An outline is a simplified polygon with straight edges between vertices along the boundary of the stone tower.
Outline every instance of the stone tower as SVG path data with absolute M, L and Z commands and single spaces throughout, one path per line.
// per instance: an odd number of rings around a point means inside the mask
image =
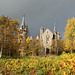
M 56 31 L 56 28 L 54 24 L 54 36 L 55 40 L 59 40 L 61 37 L 60 38 L 60 33 Z
M 55 24 L 54 26 L 54 35 L 55 41 L 57 38 L 57 34 Z
M 28 27 L 25 23 L 25 18 L 24 15 L 22 21 L 19 31 L 19 39 L 20 45 L 19 50 L 19 54 L 22 58 L 23 54 L 22 46 L 24 45 L 25 41 L 28 36 L 28 31 L 29 31 Z
M 44 30 L 41 26 L 40 33 L 40 41 L 42 39 L 42 35 L 44 32 Z
M 57 34 L 55 24 L 54 27 L 54 35 L 53 33 L 54 37 L 53 35 L 54 39 L 54 43 L 55 53 L 57 52 Z
M 25 17 L 23 17 L 22 22 L 20 29 L 20 35 L 24 36 L 23 37 L 23 39 L 26 39 L 28 35 L 28 26 L 25 25 Z

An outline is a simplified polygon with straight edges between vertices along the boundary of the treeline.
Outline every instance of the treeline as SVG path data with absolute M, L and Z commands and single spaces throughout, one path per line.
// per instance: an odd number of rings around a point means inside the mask
M 23 41 L 20 46 L 20 48 L 19 48 L 21 51 L 20 55 L 23 56 L 30 56 L 28 55 L 33 56 L 37 56 L 41 55 L 40 52 L 43 48 L 40 44 L 40 40 L 35 40 L 37 39 L 30 40 L 29 36 L 26 40 L 21 40 Z
M 40 40 L 35 40 L 37 39 L 30 40 L 29 36 L 26 40 L 22 40 L 21 42 L 17 41 L 19 40 L 19 32 L 20 34 L 19 30 L 19 26 L 20 26 L 18 22 L 18 20 L 13 20 L 7 16 L 2 15 L 0 18 L 0 53 L 2 49 L 2 56 L 14 57 L 25 56 L 23 55 L 27 56 L 30 55 L 37 56 L 35 55 L 40 55 L 44 54 L 41 52 L 44 52 L 44 50 L 43 46 L 40 45 Z M 63 42 L 62 39 L 57 42 L 57 50 L 58 50 L 57 52 L 59 53 L 56 53 L 60 55 L 63 51 L 71 53 L 75 52 L 75 18 L 71 18 L 73 19 L 68 19 L 67 24 L 65 28 L 65 31 L 64 36 L 65 40 Z M 54 53 L 55 51 L 54 43 L 51 47 L 51 53 Z
M 20 43 L 19 39 L 20 40 L 19 36 L 20 38 L 20 33 L 19 29 L 20 25 L 19 26 L 18 20 L 12 20 L 11 18 L 7 18 L 9 17 L 7 16 L 2 15 L 0 18 L 0 56 L 1 54 L 1 50 L 2 52 L 2 57 L 16 57 L 14 58 L 18 57 L 31 55 L 36 56 L 34 55 L 39 55 L 41 48 L 40 42 L 34 39 L 35 40 L 30 41 L 30 40 L 29 36 L 26 40 L 22 39 Z

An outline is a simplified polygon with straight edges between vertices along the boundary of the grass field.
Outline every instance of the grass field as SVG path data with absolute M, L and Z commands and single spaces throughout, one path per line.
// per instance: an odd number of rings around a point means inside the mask
M 67 54 L 65 53 L 61 55 L 56 57 L 57 56 L 45 57 L 34 57 L 36 58 L 31 57 L 27 57 L 19 59 L 3 59 L 5 58 L 0 59 L 0 74 L 9 75 L 75 75 L 75 54 Z

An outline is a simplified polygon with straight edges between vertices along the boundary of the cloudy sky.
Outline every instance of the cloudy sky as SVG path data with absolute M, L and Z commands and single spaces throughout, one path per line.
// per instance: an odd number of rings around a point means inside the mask
M 43 27 L 44 29 L 49 28 L 53 33 L 53 28 L 55 23 L 56 24 L 56 28 L 59 33 L 60 31 L 60 33 L 63 38 L 64 34 L 63 34 L 65 31 L 65 29 L 64 29 L 67 23 L 68 18 L 70 18 L 75 17 L 75 0 L 0 0 L 0 17 L 3 13 L 5 16 L 8 16 L 12 18 L 13 19 L 18 19 L 20 24 L 21 24 L 21 21 L 24 14 L 25 12 L 26 18 L 26 25 L 27 23 L 30 29 L 30 36 L 31 34 L 34 38 L 35 36 L 40 34 L 40 28 Z

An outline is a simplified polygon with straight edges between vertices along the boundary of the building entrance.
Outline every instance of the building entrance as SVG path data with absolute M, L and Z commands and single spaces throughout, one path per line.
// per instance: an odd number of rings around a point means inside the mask
M 49 48 L 46 48 L 46 54 L 49 54 Z

